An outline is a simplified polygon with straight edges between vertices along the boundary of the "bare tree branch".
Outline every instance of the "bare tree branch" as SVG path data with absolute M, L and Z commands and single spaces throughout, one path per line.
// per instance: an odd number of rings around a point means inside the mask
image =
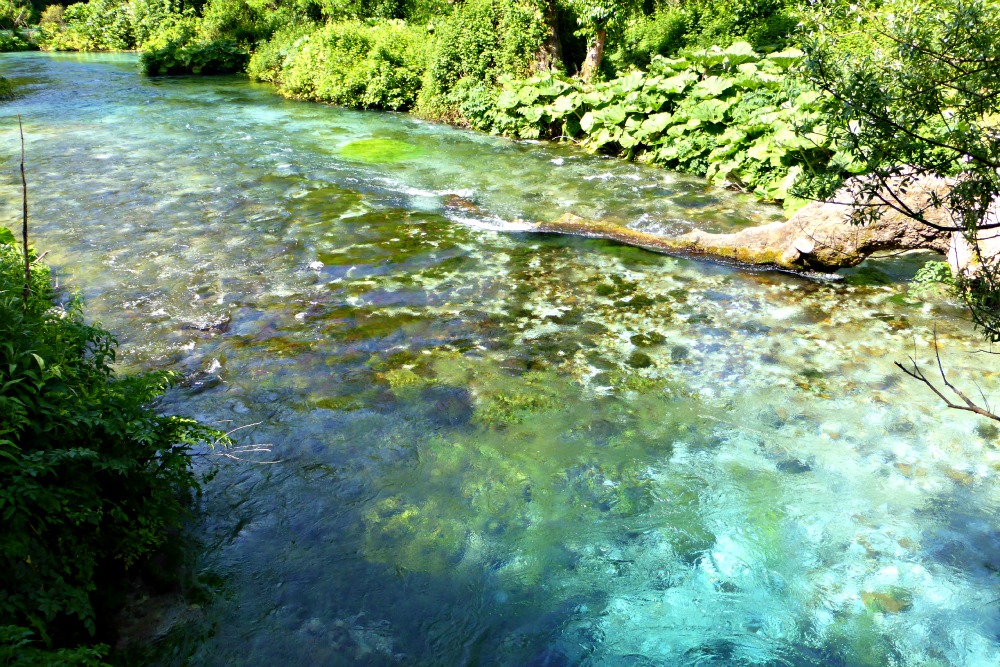
M 969 399 L 962 391 L 957 388 L 947 379 L 940 353 L 936 326 L 935 325 L 934 338 L 934 346 L 936 361 L 943 384 L 960 399 L 964 405 L 956 403 L 950 399 L 928 379 L 917 363 L 915 351 L 909 358 L 912 365 L 912 369 L 906 367 L 898 361 L 893 363 L 906 374 L 924 384 L 934 392 L 948 408 L 970 412 L 1000 422 L 1000 416 L 990 410 L 984 394 L 983 400 L 986 407 L 979 406 Z

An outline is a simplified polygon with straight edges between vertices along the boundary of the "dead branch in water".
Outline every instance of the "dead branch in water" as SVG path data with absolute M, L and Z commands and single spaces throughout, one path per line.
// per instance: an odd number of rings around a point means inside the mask
M 970 412 L 993 420 L 1000 421 L 1000 416 L 993 412 L 981 391 L 985 408 L 975 403 L 949 381 L 943 368 L 938 342 L 937 328 L 935 325 L 934 336 L 934 347 L 936 359 L 941 379 L 945 387 L 961 400 L 961 403 L 955 403 L 933 384 L 919 367 L 915 359 L 916 352 L 908 357 L 912 365 L 912 369 L 907 368 L 899 362 L 894 362 L 896 366 L 909 376 L 923 383 L 935 393 L 944 403 L 948 408 Z

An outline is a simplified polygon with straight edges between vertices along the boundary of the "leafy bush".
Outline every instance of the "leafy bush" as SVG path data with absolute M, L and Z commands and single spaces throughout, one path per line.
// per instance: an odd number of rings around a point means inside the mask
M 809 192 L 813 178 L 839 178 L 856 167 L 838 148 L 823 124 L 827 99 L 787 73 L 803 56 L 796 49 L 761 57 L 747 43 L 738 43 L 725 50 L 718 48 L 687 52 L 682 59 L 654 58 L 648 74 L 636 71 L 612 81 L 590 85 L 552 73 L 541 74 L 525 81 L 508 81 L 497 101 L 492 130 L 525 138 L 562 137 L 576 139 L 592 150 L 603 150 L 658 163 L 668 168 L 708 175 L 717 185 L 738 185 L 765 200 L 795 202 L 790 192 Z
M 9 52 L 30 50 L 34 48 L 31 44 L 20 36 L 17 32 L 10 30 L 0 30 L 0 52 Z
M 249 58 L 247 51 L 231 40 L 207 40 L 199 36 L 199 23 L 193 18 L 183 18 L 154 36 L 147 45 L 140 58 L 140 67 L 146 75 L 195 74 L 221 74 L 241 71 L 245 66 Z
M 272 3 L 265 0 L 210 0 L 203 10 L 200 31 L 203 38 L 208 41 L 226 40 L 235 42 L 248 49 L 268 39 L 283 26 L 298 23 L 304 18 L 307 7 L 291 3 Z
M 435 42 L 426 81 L 421 93 L 419 109 L 424 115 L 441 118 L 462 119 L 461 108 L 469 102 L 475 105 L 476 100 L 466 100 L 466 95 L 474 91 L 477 95 L 485 89 L 498 88 L 501 77 L 526 77 L 532 72 L 536 54 L 546 38 L 547 30 L 539 3 L 529 0 L 471 0 L 455 7 L 452 13 L 435 24 Z
M 686 45 L 691 27 L 691 18 L 689 13 L 673 8 L 649 16 L 640 18 L 626 27 L 614 51 L 608 54 L 608 65 L 619 71 L 627 71 L 634 68 L 645 69 L 650 65 L 654 56 L 673 56 Z
M 0 29 L 7 30 L 11 30 L 28 25 L 37 15 L 31 3 L 26 0 L 0 0 Z
M 738 41 L 745 41 L 762 50 L 774 50 L 784 48 L 797 26 L 799 9 L 810 4 L 801 0 L 689 0 L 686 4 L 691 20 L 691 36 L 689 44 L 705 46 L 714 45 L 727 46 Z
M 54 21 L 55 15 L 43 16 L 43 46 L 51 50 L 88 50 L 92 51 L 113 50 L 126 50 L 134 48 L 136 44 L 133 26 L 133 16 L 128 3 L 122 0 L 95 0 L 70 5 L 63 10 L 59 22 Z
M 914 275 L 913 282 L 918 285 L 940 284 L 955 287 L 955 280 L 948 262 L 930 261 L 922 266 Z
M 425 30 L 409 26 L 400 21 L 389 21 L 370 25 L 350 21 L 341 23 L 332 23 L 312 31 L 289 28 L 278 32 L 272 40 L 261 48 L 252 60 L 248 70 L 252 77 L 277 83 L 280 93 L 287 96 L 367 109 L 405 110 L 413 107 L 425 73 L 428 38 Z
M 185 14 L 176 0 L 131 0 L 131 24 L 135 48 L 142 48 L 153 40 L 157 34 L 175 25 Z
M 0 543 L 0 656 L 4 664 L 98 664 L 101 652 L 87 649 L 64 651 L 42 661 L 46 650 L 71 649 L 90 643 L 123 591 L 124 581 L 166 543 L 170 531 L 178 531 L 197 483 L 187 455 L 192 444 L 218 438 L 218 433 L 187 419 L 157 415 L 150 405 L 176 378 L 167 373 L 120 377 L 113 370 L 116 342 L 110 332 L 84 322 L 79 302 L 74 301 L 65 309 L 56 307 L 47 272 L 40 264 L 33 267 L 30 297 L 23 300 L 23 256 L 8 231 L 0 227 L 0 481 L 0 515 L 3 519 Z
M 310 23 L 300 23 L 286 26 L 277 31 L 269 40 L 259 45 L 253 54 L 247 67 L 247 72 L 251 79 L 276 83 L 280 83 L 282 71 L 287 59 L 295 54 L 302 45 L 301 39 L 320 29 L 318 25 Z

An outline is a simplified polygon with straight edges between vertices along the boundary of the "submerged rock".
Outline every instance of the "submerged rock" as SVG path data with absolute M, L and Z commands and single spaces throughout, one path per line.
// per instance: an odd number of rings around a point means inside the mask
M 628 365 L 634 368 L 647 368 L 653 366 L 653 360 L 649 355 L 643 352 L 637 351 L 630 355 L 627 361 Z
M 436 385 L 429 387 L 423 391 L 421 397 L 428 407 L 428 417 L 435 425 L 456 427 L 467 425 L 473 417 L 474 409 L 471 394 L 465 388 Z
M 862 592 L 861 597 L 864 604 L 870 611 L 891 614 L 901 613 L 912 608 L 912 597 L 910 593 L 903 589 L 894 588 L 884 592 Z
M 206 316 L 185 324 L 181 327 L 188 330 L 194 330 L 209 333 L 219 334 L 228 331 L 232 321 L 232 317 L 228 312 L 223 314 L 214 316 Z

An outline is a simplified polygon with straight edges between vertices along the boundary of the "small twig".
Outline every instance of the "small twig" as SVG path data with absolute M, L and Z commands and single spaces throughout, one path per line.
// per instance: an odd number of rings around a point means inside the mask
M 25 173 L 25 153 L 23 127 L 21 120 L 20 114 L 17 115 L 18 119 L 20 136 L 21 154 L 20 170 L 22 183 L 22 207 L 23 211 L 22 234 L 22 238 L 25 268 L 25 281 L 23 293 L 23 306 L 26 310 L 30 295 L 31 271 L 31 264 L 28 245 L 29 240 L 28 233 L 28 204 L 27 185 Z
M 984 401 L 986 408 L 981 407 L 972 401 L 949 381 L 946 376 L 940 354 L 937 335 L 937 328 L 935 325 L 934 336 L 934 349 L 939 372 L 944 385 L 956 395 L 966 405 L 956 404 L 951 400 L 929 380 L 919 367 L 915 358 L 916 354 L 908 356 L 912 366 L 912 370 L 905 367 L 899 361 L 894 364 L 907 375 L 923 383 L 935 393 L 948 408 L 971 412 L 996 421 L 1000 421 L 1000 417 L 989 409 L 988 402 Z
M 222 457 L 241 462 L 246 462 L 261 465 L 270 465 L 280 463 L 282 460 L 266 461 L 254 461 L 237 456 L 237 454 L 266 453 L 271 453 L 272 449 L 270 444 L 252 444 L 248 445 L 235 446 L 219 452 L 207 452 L 203 455 L 210 456 Z M 229 439 L 230 436 L 238 431 L 246 429 L 260 425 L 263 422 L 256 422 L 235 428 L 225 433 L 212 444 L 212 448 L 221 443 L 223 439 Z
M 50 251 L 45 251 L 31 262 L 32 265 L 39 263 L 49 252 Z

